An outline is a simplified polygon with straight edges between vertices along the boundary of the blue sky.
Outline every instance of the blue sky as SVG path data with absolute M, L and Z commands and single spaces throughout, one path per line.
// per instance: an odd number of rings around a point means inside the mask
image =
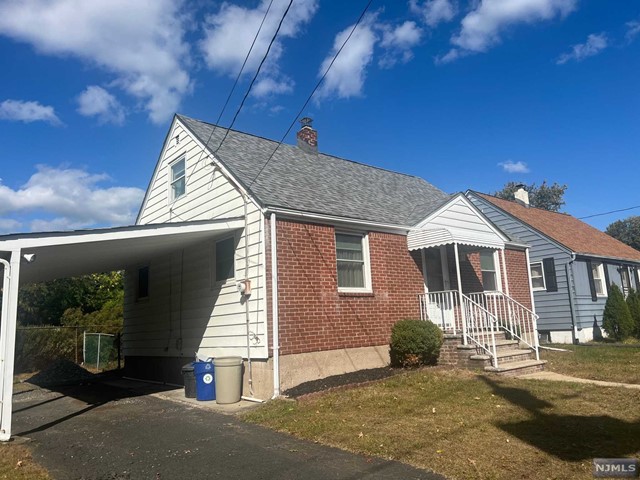
M 579 217 L 639 205 L 640 105 L 640 1 L 579 0 L 375 0 L 304 113 L 314 118 L 322 152 L 423 177 L 448 193 L 471 189 L 492 193 L 509 181 L 567 183 L 565 211 Z M 0 0 L 0 140 L 1 146 L 0 233 L 79 228 L 133 223 L 174 111 L 215 122 L 271 0 L 218 2 L 165 0 Z M 235 128 L 269 138 L 280 139 L 365 6 L 367 1 L 295 0 Z M 289 1 L 274 0 L 241 80 L 221 123 L 228 126 Z M 640 213 L 638 209 L 586 220 L 601 230 L 615 220 Z M 294 143 L 295 128 L 286 141 Z

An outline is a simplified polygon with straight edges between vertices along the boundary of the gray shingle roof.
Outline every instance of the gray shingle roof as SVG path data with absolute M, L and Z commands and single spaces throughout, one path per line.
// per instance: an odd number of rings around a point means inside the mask
M 448 195 L 419 177 L 398 173 L 320 153 L 307 153 L 296 146 L 282 144 L 262 172 L 254 182 L 256 176 L 277 146 L 277 142 L 241 132 L 231 130 L 216 156 L 253 196 L 265 206 L 285 208 L 301 211 L 397 225 L 409 226 L 418 223 L 448 199 Z M 214 131 L 208 144 L 210 151 L 215 151 L 226 132 L 225 128 L 210 124 L 177 114 L 178 118 L 204 145 Z

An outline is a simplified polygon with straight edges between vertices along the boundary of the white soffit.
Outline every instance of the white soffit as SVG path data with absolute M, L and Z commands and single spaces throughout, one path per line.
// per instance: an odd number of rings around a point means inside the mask
M 244 227 L 244 220 L 234 218 L 224 220 L 172 223 L 67 232 L 42 233 L 9 235 L 0 238 L 0 257 L 5 252 L 20 250 L 22 254 L 36 254 L 35 261 L 31 263 L 23 262 L 20 269 L 20 283 L 30 283 L 91 273 L 111 271 L 148 264 L 151 259 L 177 251 L 217 237 L 224 234 Z

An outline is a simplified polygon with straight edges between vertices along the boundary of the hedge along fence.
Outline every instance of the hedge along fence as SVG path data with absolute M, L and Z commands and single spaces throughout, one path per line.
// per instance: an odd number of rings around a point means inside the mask
M 120 329 L 114 328 L 83 326 L 39 326 L 37 327 L 18 327 L 16 333 L 15 366 L 15 373 L 21 373 L 41 370 L 47 368 L 54 360 L 64 359 L 79 364 L 84 363 L 83 350 L 84 332 L 91 333 L 104 333 L 116 335 L 120 334 Z M 117 348 L 106 353 L 101 351 L 100 357 L 103 365 L 107 365 L 109 360 L 117 360 Z

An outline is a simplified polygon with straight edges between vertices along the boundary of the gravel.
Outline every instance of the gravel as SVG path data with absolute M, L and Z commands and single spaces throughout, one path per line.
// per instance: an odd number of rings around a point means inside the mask
M 55 361 L 47 368 L 29 378 L 26 382 L 41 387 L 46 387 L 68 385 L 73 385 L 92 382 L 95 378 L 94 375 L 75 363 L 64 359 L 60 359 Z

